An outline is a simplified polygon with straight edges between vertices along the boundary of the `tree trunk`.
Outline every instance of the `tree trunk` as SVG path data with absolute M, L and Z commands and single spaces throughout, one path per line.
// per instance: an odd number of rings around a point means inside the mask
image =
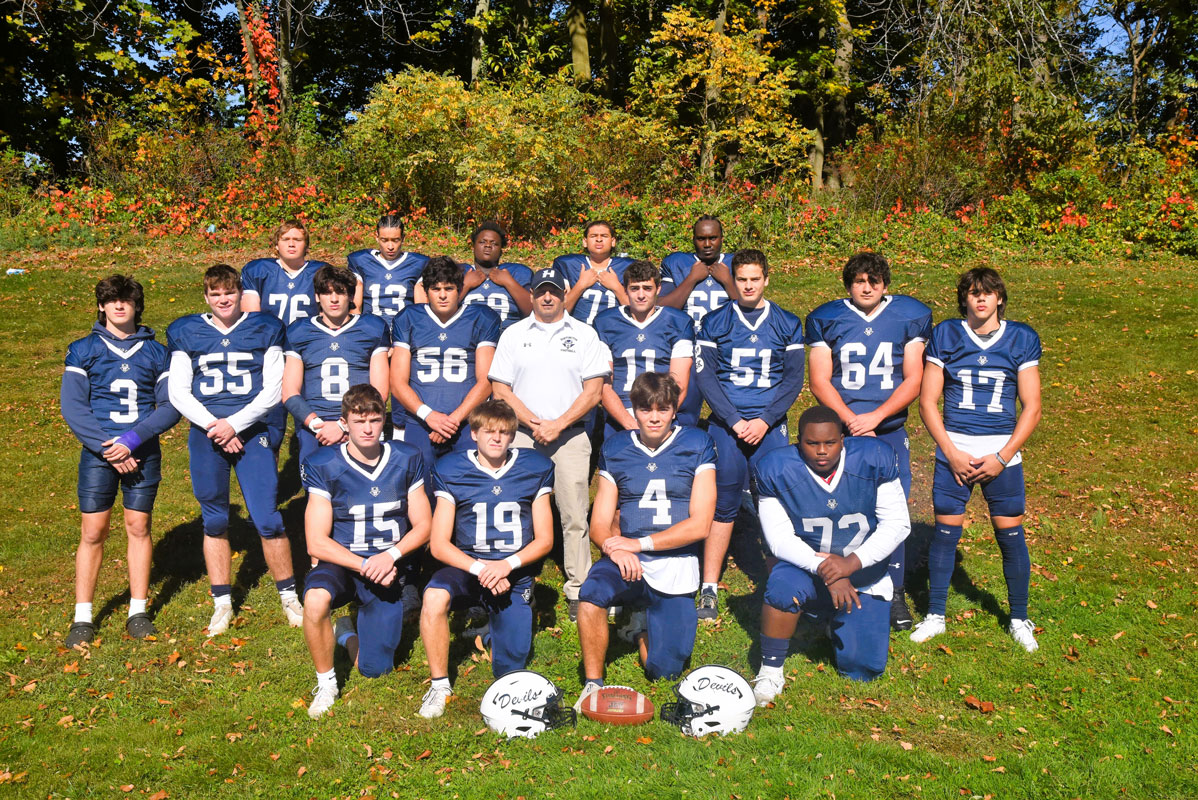
M 718 123 L 714 111 L 719 102 L 720 93 L 718 80 L 714 79 L 715 69 L 709 69 L 706 83 L 702 118 L 706 129 L 701 148 L 699 169 L 703 180 L 712 179 L 715 159 L 715 136 Z M 713 28 L 713 46 L 711 58 L 713 68 L 720 57 L 720 38 L 722 37 L 727 15 L 727 0 L 717 0 L 717 5 Z
M 616 31 L 614 0 L 599 0 L 599 37 L 600 59 L 603 71 L 604 87 L 604 94 L 610 99 L 613 93 L 613 84 L 617 76 L 618 39 Z
M 517 33 L 522 35 L 526 33 L 531 29 L 533 22 L 533 11 L 531 0 L 516 0 L 515 5 L 515 17 L 516 15 L 515 28 Z
M 247 12 L 244 0 L 236 0 L 236 5 L 241 35 L 251 74 L 251 80 L 257 85 L 261 80 L 256 51 L 247 22 Z
M 815 103 L 814 113 L 816 122 L 814 132 L 814 142 L 810 154 L 810 163 L 812 172 L 811 179 L 812 190 L 817 191 L 823 189 L 823 174 L 825 155 L 824 131 L 825 127 L 825 115 L 823 102 Z
M 587 9 L 586 0 L 572 0 L 567 12 L 567 25 L 571 43 L 571 55 L 574 74 L 577 80 L 589 81 L 591 77 L 591 71 L 588 40 L 587 35 Z
M 754 11 L 758 26 L 754 36 L 754 48 L 759 54 L 763 52 L 765 35 L 767 28 L 769 15 L 768 10 L 758 5 Z M 729 181 L 733 176 L 737 165 L 741 157 L 739 141 L 730 145 L 727 151 L 724 172 L 724 182 Z M 738 125 L 743 124 L 747 118 L 748 114 L 747 109 L 741 108 L 737 115 Z M 754 86 L 759 78 L 754 74 L 749 80 L 749 85 Z
M 473 85 L 479 80 L 483 62 L 484 48 L 484 35 L 483 18 L 490 10 L 490 0 L 476 0 L 475 4 L 474 17 L 476 24 L 473 31 L 473 42 L 470 72 L 470 81 Z
M 290 0 L 280 0 L 278 7 L 278 16 L 276 28 L 280 103 L 280 107 L 285 121 L 292 106 L 293 53 L 292 26 L 292 18 L 293 10 Z

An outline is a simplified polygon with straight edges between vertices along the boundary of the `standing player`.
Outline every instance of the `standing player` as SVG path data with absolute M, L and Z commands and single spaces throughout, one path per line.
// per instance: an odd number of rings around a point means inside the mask
M 364 312 L 384 317 L 388 322 L 409 304 L 424 302 L 423 292 L 417 283 L 428 258 L 418 253 L 403 250 L 405 231 L 403 220 L 399 215 L 387 214 L 379 219 L 376 228 L 377 249 L 365 249 L 352 252 L 347 257 L 347 267 L 359 277 L 362 293 L 355 297 L 355 306 Z
M 580 592 L 579 632 L 586 683 L 578 703 L 602 686 L 609 633 L 608 610 L 611 606 L 639 606 L 628 631 L 637 644 L 649 680 L 678 677 L 693 649 L 697 620 L 694 596 L 699 586 L 699 552 L 712 523 L 716 501 L 715 448 L 711 438 L 701 430 L 673 425 L 681 391 L 671 375 L 647 372 L 636 378 L 631 395 L 639 429 L 614 434 L 603 445 L 599 469 L 600 478 L 591 521 L 591 538 L 605 556 L 593 566 Z
M 388 357 L 390 337 L 387 323 L 379 316 L 352 314 L 352 297 L 358 284 L 353 274 L 342 268 L 326 266 L 318 270 L 313 281 L 319 312 L 316 316 L 301 318 L 288 326 L 286 358 L 282 386 L 283 404 L 296 420 L 301 464 L 320 446 L 339 444 L 345 440 L 346 433 L 338 424 L 342 396 L 353 385 L 368 383 L 386 397 L 388 390 Z
M 494 678 L 525 667 L 532 646 L 533 612 L 530 604 L 536 574 L 553 545 L 553 520 L 550 499 L 554 478 L 553 463 L 535 451 L 511 448 L 518 424 L 515 412 L 502 400 L 488 400 L 472 411 L 468 423 L 478 449 L 452 452 L 437 462 L 433 475 L 437 500 L 431 540 L 432 555 L 445 565 L 432 575 L 425 590 L 420 627 L 432 680 L 418 713 L 427 719 L 441 716 L 452 690 L 449 678 L 449 611 L 453 600 L 464 599 L 488 611 Z
M 694 320 L 696 332 L 705 314 L 722 306 L 735 291 L 730 268 L 733 253 L 723 253 L 723 229 L 719 218 L 709 215 L 699 216 L 692 228 L 694 253 L 677 252 L 666 256 L 661 263 L 661 295 L 658 300 L 660 305 L 683 310 Z M 687 425 L 697 425 L 701 411 L 702 399 L 692 366 L 689 386 L 685 392 L 679 411 L 679 423 Z
M 910 297 L 886 294 L 891 279 L 888 261 L 878 253 L 860 252 L 848 259 L 841 278 L 850 297 L 822 304 L 807 317 L 805 341 L 809 354 L 811 391 L 819 402 L 836 411 L 851 436 L 874 436 L 888 443 L 897 454 L 904 493 L 910 498 L 911 475 L 909 442 L 905 426 L 909 406 L 918 396 L 923 373 L 923 352 L 932 328 L 931 308 Z M 904 592 L 905 564 L 905 541 L 889 560 L 894 591 L 890 621 L 894 630 L 908 630 L 912 623 Z
M 396 564 L 428 542 L 431 514 L 424 486 L 427 471 L 418 452 L 401 442 L 382 442 L 385 413 L 384 399 L 371 385 L 358 384 L 343 395 L 341 421 L 349 431 L 347 441 L 338 447 L 319 448 L 301 467 L 301 477 L 309 496 L 304 518 L 308 553 L 320 561 L 306 576 L 303 623 L 305 637 L 317 674 L 317 685 L 307 713 L 314 719 L 329 711 L 339 693 L 334 668 L 334 642 L 345 645 L 361 674 L 369 679 L 391 672 L 401 635 L 403 619 L 402 572 Z M 339 619 L 336 634 L 331 623 L 331 610 L 356 600 L 359 605 L 356 630 Z
M 169 394 L 172 405 L 192 423 L 188 441 L 192 489 L 201 507 L 204 536 L 203 550 L 215 606 L 207 631 L 211 637 L 225 632 L 233 618 L 231 590 L 231 551 L 228 539 L 230 469 L 235 470 L 250 517 L 261 538 L 264 558 L 278 590 L 289 624 L 296 627 L 303 623 L 303 610 L 296 593 L 290 547 L 277 505 L 277 449 L 281 443 L 282 429 L 264 422 L 280 402 L 285 333 L 282 323 L 270 314 L 241 311 L 242 294 L 236 269 L 220 263 L 206 270 L 202 288 L 211 313 L 184 316 L 170 325 L 167 332 L 170 355 Z
M 1042 347 L 1037 333 L 1027 324 L 1003 320 L 1008 294 L 999 273 L 989 268 L 976 268 L 962 274 L 957 286 L 958 309 L 964 320 L 944 320 L 933 329 L 920 399 L 921 418 L 937 445 L 933 495 L 936 531 L 929 549 L 929 613 L 910 635 L 913 641 L 922 642 L 944 632 L 947 596 L 968 500 L 975 485 L 981 485 L 1001 554 L 1010 610 L 1009 634 L 1029 653 L 1038 649 L 1032 622 L 1028 618 L 1030 562 L 1023 526 L 1025 491 L 1021 449 L 1041 419 L 1039 360 Z M 943 417 L 937 404 L 943 397 Z M 1016 398 L 1022 410 L 1016 412 Z
M 82 445 L 78 475 L 78 499 L 82 520 L 80 544 L 76 554 L 75 614 L 64 644 L 69 648 L 94 640 L 93 601 L 110 525 L 111 511 L 119 488 L 123 494 L 130 596 L 126 630 L 136 640 L 157 633 L 147 609 L 152 550 L 150 531 L 152 511 L 162 470 L 158 436 L 178 422 L 179 414 L 169 403 L 166 381 L 168 362 L 167 349 L 154 340 L 154 331 L 139 324 L 144 307 L 143 286 L 131 277 L 112 275 L 96 285 L 97 320 L 89 335 L 69 345 L 60 397 L 63 418 Z
M 765 255 L 756 249 L 736 252 L 731 267 L 735 282 L 736 300 L 705 315 L 698 336 L 697 375 L 700 389 L 712 410 L 708 430 L 716 444 L 718 497 L 713 526 L 705 546 L 703 561 L 703 586 L 700 594 L 699 619 L 713 623 L 718 615 L 717 586 L 744 492 L 749 488 L 750 471 L 766 452 L 789 443 L 785 417 L 802 389 L 804 369 L 801 319 L 764 298 L 769 268 Z
M 268 311 L 288 326 L 297 319 L 310 316 L 315 310 L 313 279 L 317 270 L 327 265 L 323 262 L 306 260 L 309 247 L 309 233 L 301 220 L 292 219 L 284 221 L 276 230 L 273 239 L 278 258 L 254 259 L 246 264 L 241 275 L 242 297 L 240 310 L 248 312 Z M 360 289 L 356 289 L 355 299 L 360 303 Z
M 550 266 L 564 276 L 569 286 L 565 299 L 565 309 L 573 318 L 591 325 L 600 311 L 627 303 L 627 295 L 621 282 L 624 271 L 631 262 L 629 258 L 613 255 L 616 238 L 613 226 L 605 220 L 590 221 L 584 229 L 584 253 L 559 256 Z
M 687 393 L 694 352 L 694 330 L 690 317 L 676 309 L 658 306 L 657 301 L 660 284 L 660 271 L 648 261 L 634 261 L 626 269 L 623 280 L 629 304 L 601 312 L 596 318 L 595 327 L 600 339 L 611 351 L 612 381 L 604 385 L 602 399 L 610 434 L 637 426 L 629 396 L 634 382 L 639 375 L 647 372 L 668 373 L 674 377 L 684 398 Z
M 461 305 L 463 274 L 457 262 L 445 255 L 429 259 L 420 278 L 429 302 L 408 307 L 395 318 L 392 324 L 391 390 L 394 396 L 393 419 L 397 437 L 417 448 L 428 463 L 452 449 L 467 449 L 473 441 L 461 434 L 471 411 L 492 393 L 488 375 L 499 334 L 499 319 L 493 311 L 481 304 Z
M 508 243 L 507 233 L 496 221 L 488 220 L 480 224 L 472 233 L 473 263 L 465 266 L 464 293 L 463 304 L 480 303 L 487 305 L 499 316 L 502 329 L 529 315 L 532 307 L 532 300 L 529 288 L 532 272 L 526 265 L 513 262 L 501 263 L 502 254 Z
M 887 663 L 889 606 L 893 588 L 886 563 L 889 556 L 910 531 L 910 521 L 893 448 L 873 437 L 844 438 L 840 419 L 833 409 L 816 405 L 800 416 L 797 448 L 777 448 L 759 462 L 757 473 L 761 521 L 771 550 L 778 559 L 768 578 L 762 611 L 761 634 L 762 665 L 755 682 L 754 695 L 760 707 L 769 704 L 784 688 L 783 663 L 800 614 L 804 611 L 831 612 L 830 628 L 837 671 L 853 680 L 868 681 L 880 676 Z

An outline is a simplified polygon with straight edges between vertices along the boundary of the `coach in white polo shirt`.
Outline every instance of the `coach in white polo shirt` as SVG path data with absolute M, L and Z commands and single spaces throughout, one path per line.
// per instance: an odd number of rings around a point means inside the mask
M 576 620 L 579 590 L 591 565 L 591 556 L 588 529 L 590 442 L 583 423 L 586 414 L 598 405 L 604 380 L 610 372 L 610 355 L 593 328 L 566 313 L 564 300 L 568 285 L 561 270 L 541 269 L 532 277 L 533 314 L 508 327 L 499 338 L 489 373 L 494 396 L 511 404 L 521 424 L 514 443 L 516 447 L 535 448 L 555 463 L 554 497 L 562 522 L 565 584 L 570 620 Z

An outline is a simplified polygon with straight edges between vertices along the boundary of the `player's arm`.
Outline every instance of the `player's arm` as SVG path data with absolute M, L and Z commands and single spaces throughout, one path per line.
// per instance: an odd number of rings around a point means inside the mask
M 573 313 L 574 309 L 581 297 L 584 291 L 595 283 L 597 278 L 597 272 L 585 263 L 580 269 L 578 278 L 574 281 L 569 281 L 569 271 L 562 268 L 562 274 L 566 277 L 569 284 L 564 300 L 564 304 L 568 313 Z
M 468 392 L 459 406 L 448 415 L 458 429 L 469 416 L 472 411 L 492 394 L 492 386 L 488 376 L 490 368 L 496 349 L 494 344 L 486 343 L 479 345 L 475 351 L 475 384 Z
M 169 401 L 168 372 L 163 372 L 158 378 L 153 388 L 155 399 L 155 410 L 137 425 L 114 439 L 103 455 L 110 461 L 128 458 L 142 443 L 167 431 L 179 422 L 181 415 Z
M 729 266 L 721 261 L 719 259 L 709 267 L 711 277 L 717 281 L 723 288 L 729 298 L 736 297 L 735 288 L 735 282 Z
M 783 357 L 782 377 L 771 391 L 771 400 L 763 412 L 760 422 L 765 423 L 766 427 L 755 440 L 749 437 L 744 437 L 749 444 L 757 444 L 770 427 L 784 419 L 802 391 L 805 369 L 804 349 L 801 342 L 793 342 L 786 345 Z
M 281 348 L 278 344 L 269 346 L 263 356 L 262 375 L 262 389 L 249 403 L 228 417 L 228 422 L 238 434 L 262 418 L 280 403 L 285 359 Z
M 412 300 L 413 304 L 427 304 L 427 293 L 422 282 L 418 279 L 413 285 Z
M 407 411 L 417 417 L 429 427 L 432 432 L 446 438 L 452 436 L 457 429 L 455 425 L 446 414 L 434 410 L 423 401 L 417 391 L 411 384 L 411 372 L 412 354 L 409 348 L 401 344 L 397 344 L 391 349 L 390 372 L 390 389 L 393 395 Z
M 369 363 L 369 382 L 385 400 L 389 396 L 390 388 L 390 367 L 388 357 L 389 352 L 387 348 L 379 347 L 372 353 Z
M 626 290 L 622 282 L 614 270 L 610 266 L 597 274 L 597 282 L 602 286 L 613 293 L 620 305 L 628 305 L 628 298 Z
M 907 502 L 900 480 L 896 478 L 880 485 L 877 490 L 876 511 L 877 525 L 867 538 L 851 553 L 843 555 L 828 553 L 817 553 L 823 560 L 818 569 L 818 575 L 829 585 L 841 579 L 850 577 L 859 570 L 887 560 L 895 550 L 909 535 L 911 527 Z
M 617 549 L 627 549 L 633 552 L 649 552 L 673 550 L 705 539 L 714 518 L 716 498 L 716 485 L 714 465 L 709 465 L 696 473 L 693 480 L 688 513 L 688 517 L 659 532 L 645 537 L 613 539 L 609 541 L 607 547 L 600 547 L 608 554 Z
M 618 504 L 618 488 L 610 475 L 601 471 L 592 511 L 590 527 L 590 538 L 619 569 L 623 579 L 629 581 L 639 580 L 644 573 L 638 554 L 640 545 L 614 548 L 612 543 L 634 541 L 623 538 L 615 521 Z
M 241 276 L 241 284 L 242 292 L 240 304 L 240 310 L 243 312 L 259 312 L 262 308 L 262 303 L 260 293 L 260 288 L 256 284 L 256 279 L 247 280 L 244 267 Z
M 924 367 L 919 404 L 921 419 L 928 432 L 945 456 L 955 481 L 960 485 L 964 484 L 971 469 L 969 455 L 958 450 L 949 437 L 945 426 L 939 405 L 943 393 L 945 377 L 943 368 L 936 363 L 928 362 Z
M 1017 389 L 1021 409 L 1016 421 L 1015 428 L 1007 442 L 997 452 L 997 456 L 1008 462 L 1020 451 L 1037 426 L 1042 416 L 1041 395 L 1041 384 L 1038 366 L 1030 366 L 1019 371 L 1017 377 Z M 972 470 L 967 477 L 970 482 L 991 480 L 1005 469 L 994 453 L 975 460 L 971 464 Z
M 546 490 L 534 499 L 531 506 L 534 540 L 515 553 L 501 559 L 481 561 L 482 568 L 472 566 L 470 571 L 476 574 L 481 585 L 496 594 L 500 594 L 510 589 L 509 577 L 513 570 L 544 558 L 552 550 L 553 540 L 553 523 L 552 510 L 549 499 L 550 491 Z
M 621 425 L 624 429 L 631 430 L 639 428 L 635 419 L 629 412 L 621 399 L 614 389 L 611 374 L 605 378 L 601 388 L 601 403 L 609 418 L 615 423 Z
M 218 420 L 193 394 L 192 387 L 194 372 L 190 356 L 182 350 L 176 350 L 172 353 L 167 381 L 169 401 L 173 407 L 193 424 L 203 429 L 207 429 Z
M 822 561 L 816 554 L 813 548 L 797 535 L 792 520 L 783 505 L 776 497 L 762 495 L 758 503 L 758 511 L 764 536 L 771 552 L 778 558 L 815 575 Z
M 364 284 L 361 276 L 354 272 L 356 280 L 355 288 L 353 293 L 352 302 L 352 313 L 360 315 L 363 311 L 364 289 Z M 385 393 L 383 396 L 386 397 Z
M 715 342 L 707 340 L 701 340 L 697 342 L 700 365 L 696 375 L 699 389 L 717 419 L 730 428 L 744 421 L 739 412 L 728 398 L 718 374 L 716 366 L 719 358 L 718 348 Z
M 502 400 L 512 407 L 516 414 L 520 424 L 526 428 L 532 429 L 541 422 L 515 394 L 510 385 L 492 377 L 492 392 L 495 399 Z
M 337 564 L 353 571 L 361 573 L 368 559 L 355 554 L 332 538 L 333 520 L 333 509 L 329 496 L 309 489 L 305 515 L 305 537 L 307 550 L 310 556 L 325 562 Z
M 90 384 L 86 373 L 82 368 L 68 364 L 64 372 L 60 393 L 60 403 L 62 416 L 72 432 L 85 448 L 97 454 L 102 453 L 110 437 L 104 432 L 92 411 L 90 400 Z
M 521 316 L 526 317 L 532 313 L 532 297 L 530 289 L 518 281 L 514 274 L 500 265 L 491 270 L 491 278 L 494 283 L 507 291 L 512 298 L 519 310 Z
M 926 345 L 924 341 L 910 341 L 904 346 L 903 367 L 903 379 L 886 400 L 875 410 L 858 416 L 855 423 L 849 423 L 849 432 L 853 435 L 860 435 L 874 430 L 884 421 L 905 409 L 919 396 L 924 369 L 924 353 Z
M 281 387 L 281 395 L 284 406 L 295 419 L 298 425 L 308 429 L 309 424 L 320 419 L 303 396 L 304 366 L 299 354 L 295 352 L 289 352 L 285 357 L 284 369 Z
M 847 405 L 841 397 L 833 384 L 834 363 L 832 350 L 829 346 L 812 345 L 809 349 L 809 367 L 811 392 L 819 403 L 832 409 L 847 427 L 857 416 Z
M 676 382 L 680 389 L 680 393 L 678 402 L 680 407 L 687 396 L 689 389 L 689 380 L 694 356 L 672 356 L 669 363 L 668 373 Z M 679 352 L 676 344 L 675 352 Z
M 709 267 L 697 258 L 682 281 L 667 293 L 658 297 L 658 304 L 681 310 L 685 308 L 688 299 L 695 286 L 707 277 L 709 273 Z

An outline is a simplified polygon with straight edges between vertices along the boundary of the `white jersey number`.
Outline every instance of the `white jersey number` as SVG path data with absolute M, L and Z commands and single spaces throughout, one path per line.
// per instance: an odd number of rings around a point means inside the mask
M 376 283 L 368 286 L 367 291 L 371 301 L 372 314 L 391 317 L 398 314 L 406 305 L 407 287 L 402 284 L 392 284 L 384 286 Z M 389 305 L 384 308 L 384 301 L 390 301 Z
M 992 394 L 985 410 L 990 413 L 1002 413 L 1001 395 L 1006 376 L 1001 370 L 978 370 L 976 376 L 976 384 L 979 388 L 987 384 L 993 384 Z M 959 408 L 970 410 L 975 410 L 976 406 L 974 402 L 974 374 L 972 369 L 967 369 L 958 371 L 958 378 L 962 385 L 962 397 L 958 404 Z
M 655 525 L 668 526 L 672 524 L 671 506 L 666 487 L 666 479 L 655 479 L 649 481 L 643 494 L 638 503 L 639 508 L 650 510 L 654 512 L 651 522 Z
M 445 348 L 443 357 L 440 348 L 420 348 L 416 355 L 416 360 L 420 368 L 416 376 L 421 383 L 435 383 L 439 378 L 450 383 L 461 383 L 466 381 L 468 373 L 467 350 L 460 348 Z
M 404 500 L 387 502 L 372 504 L 368 512 L 367 505 L 362 504 L 350 506 L 348 511 L 354 520 L 354 535 L 350 550 L 356 552 L 364 552 L 368 550 L 367 540 L 367 519 L 369 514 L 374 531 L 383 535 L 374 537 L 370 546 L 377 550 L 384 550 L 389 548 L 401 539 L 400 525 L 396 519 L 387 517 L 393 512 L 401 511 Z
M 473 504 L 472 510 L 476 518 L 474 549 L 476 553 L 502 552 L 511 554 L 522 549 L 523 529 L 521 522 L 521 512 L 519 502 L 505 501 L 494 505 L 490 526 L 488 522 L 488 504 L 484 502 Z M 488 532 L 492 529 L 507 537 L 507 540 L 495 538 L 488 542 Z
M 731 354 L 731 368 L 734 373 L 729 377 L 733 384 L 740 387 L 748 387 L 754 385 L 755 375 L 752 365 L 743 363 L 745 360 L 759 358 L 761 363 L 760 374 L 756 378 L 756 387 L 761 388 L 770 388 L 772 384 L 770 377 L 772 351 L 769 349 L 755 350 L 751 348 L 733 348 Z
M 636 361 L 638 354 L 636 350 L 632 349 L 628 349 L 621 353 L 620 358 L 625 360 L 627 368 L 627 376 L 623 388 L 625 392 L 630 391 L 634 381 L 638 374 L 636 371 Z M 656 358 L 656 354 L 655 350 L 647 350 L 640 353 L 643 360 L 644 368 L 644 372 L 655 372 L 654 366 Z
M 199 356 L 198 364 L 202 377 L 198 387 L 201 395 L 212 396 L 226 392 L 232 395 L 241 396 L 249 394 L 252 388 L 252 376 L 249 370 L 239 365 L 252 363 L 253 355 L 249 353 L 228 352 L 230 353 L 210 353 Z
M 337 357 L 329 357 L 323 361 L 320 368 L 321 382 L 321 396 L 327 401 L 340 401 L 349 388 L 349 366 L 345 359 Z
M 114 422 L 125 424 L 135 422 L 138 417 L 137 395 L 138 387 L 135 381 L 126 378 L 113 381 L 108 390 L 115 395 L 120 394 L 119 401 L 125 410 L 110 411 L 110 419 Z
M 276 316 L 287 324 L 301 318 L 309 317 L 308 309 L 310 305 L 310 298 L 304 295 L 291 295 L 279 293 L 268 295 L 267 301 Z
M 841 386 L 848 390 L 859 390 L 865 386 L 867 378 L 867 369 L 863 361 L 867 351 L 866 345 L 862 343 L 847 343 L 840 349 L 841 375 Z M 893 343 L 888 342 L 880 342 L 868 367 L 868 376 L 880 378 L 880 388 L 887 391 L 894 387 Z M 862 357 L 862 361 L 853 361 L 854 356 Z
M 841 530 L 846 530 L 855 525 L 858 529 L 848 544 L 844 547 L 839 555 L 848 555 L 855 551 L 864 540 L 869 532 L 868 518 L 859 512 L 842 516 L 836 526 Z M 831 553 L 834 523 L 828 516 L 818 518 L 803 518 L 802 522 L 804 531 L 808 533 L 818 533 L 820 541 L 818 552 Z

